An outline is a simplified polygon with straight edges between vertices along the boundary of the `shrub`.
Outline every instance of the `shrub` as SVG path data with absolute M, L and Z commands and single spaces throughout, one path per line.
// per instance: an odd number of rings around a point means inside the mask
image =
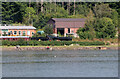
M 90 42 L 86 42 L 72 41 L 38 41 L 34 40 L 26 41 L 22 40 L 14 41 L 3 40 L 2 43 L 2 45 L 11 46 L 17 46 L 15 45 L 25 46 L 29 45 L 30 46 L 36 46 L 40 45 L 45 46 L 61 46 L 74 44 L 78 44 L 82 46 L 86 46 L 95 45 L 105 45 L 105 43 L 103 42 L 98 41 Z M 108 43 L 107 45 L 109 45 Z

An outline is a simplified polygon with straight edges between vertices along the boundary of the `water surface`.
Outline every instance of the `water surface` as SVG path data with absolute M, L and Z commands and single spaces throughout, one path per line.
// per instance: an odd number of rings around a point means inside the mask
M 3 71 L 2 72 L 3 77 L 117 77 L 118 75 L 118 51 L 116 50 L 71 50 L 66 50 L 62 51 L 8 51 L 3 51 L 2 60 L 3 63 L 2 66 Z

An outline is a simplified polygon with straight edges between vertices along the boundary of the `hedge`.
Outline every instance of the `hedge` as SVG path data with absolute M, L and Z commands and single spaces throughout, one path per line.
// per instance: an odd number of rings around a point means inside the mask
M 86 46 L 95 45 L 105 45 L 105 43 L 103 42 L 98 41 L 92 42 L 84 42 L 70 41 L 35 41 L 37 40 L 24 41 L 25 40 L 14 41 L 2 40 L 2 45 L 5 46 L 14 46 L 18 45 L 23 46 L 61 46 L 74 44 L 78 44 L 82 46 Z

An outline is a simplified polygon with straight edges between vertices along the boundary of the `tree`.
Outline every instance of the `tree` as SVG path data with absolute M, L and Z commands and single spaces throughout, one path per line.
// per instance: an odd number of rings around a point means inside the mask
M 93 40 L 93 38 L 95 38 L 95 35 L 93 34 L 95 32 L 94 29 L 86 29 L 86 28 L 80 28 L 77 30 L 77 33 L 79 35 L 79 38 L 81 38 L 81 39 L 90 39 L 90 40 Z M 93 33 L 92 32 L 93 32 Z
M 77 33 L 81 39 L 87 39 L 94 40 L 92 39 L 96 37 L 96 33 L 94 27 L 93 21 L 95 20 L 94 15 L 91 9 L 89 11 L 89 15 L 88 13 L 86 20 L 87 18 L 86 23 L 84 28 L 79 28 L 77 32 Z
M 112 19 L 104 17 L 99 19 L 98 18 L 95 22 L 94 20 L 94 26 L 96 33 L 97 38 L 114 38 L 116 34 L 116 29 L 114 24 L 113 23 Z
M 73 15 L 75 15 L 75 10 L 76 6 L 75 8 L 76 4 L 75 6 L 75 0 L 74 1 L 74 10 Z
M 96 37 L 97 38 L 114 38 L 116 34 L 116 29 L 114 24 L 113 23 L 112 19 L 104 17 L 103 18 L 99 18 L 98 20 L 98 18 L 93 20 L 94 21 L 88 21 L 88 24 L 87 22 L 84 28 L 79 28 L 79 30 L 77 31 L 77 35 L 78 34 L 80 38 L 85 39 L 92 39 Z
M 89 14 L 89 8 L 85 5 L 80 5 L 82 4 L 78 5 L 77 5 L 75 9 L 76 9 L 75 12 L 75 14 L 81 14 L 85 16 L 87 16 L 88 12 Z
M 2 17 L 2 23 L 5 24 L 9 24 L 13 23 L 13 16 L 15 15 L 14 10 L 15 9 L 14 6 L 15 6 L 14 3 L 4 2 L 2 4 L 2 15 L 3 19 Z
M 17 22 L 19 23 L 20 21 L 22 24 L 23 16 L 25 11 L 26 5 L 27 7 L 27 4 L 23 2 L 3 2 L 2 5 L 2 23 L 5 24 L 11 24 Z
M 29 7 L 27 7 L 25 11 L 25 14 L 23 20 L 24 24 L 28 25 L 32 24 L 36 17 L 36 13 L 34 9 L 35 8 Z
M 43 12 L 43 0 L 41 0 L 41 12 Z
M 70 0 L 67 2 L 67 10 L 70 15 L 70 3 L 71 5 Z
M 40 29 L 46 25 L 48 21 L 51 17 L 52 16 L 48 16 L 41 12 L 37 15 L 37 16 L 33 24 L 33 26 L 39 29 Z
M 109 4 L 105 4 L 101 3 L 103 4 L 96 4 L 94 8 L 93 9 L 94 12 L 96 17 L 99 18 L 106 17 L 110 17 L 111 15 L 112 10 L 109 6 Z
M 45 33 L 46 34 L 53 34 L 53 29 L 52 25 L 47 25 L 43 28 Z
M 118 28 L 118 12 L 115 10 L 113 10 L 111 14 L 113 15 L 111 17 L 116 28 L 117 26 Z

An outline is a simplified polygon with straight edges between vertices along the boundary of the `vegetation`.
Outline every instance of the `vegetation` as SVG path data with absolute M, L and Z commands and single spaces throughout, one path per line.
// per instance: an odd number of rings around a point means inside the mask
M 85 25 L 85 28 L 79 28 L 79 31 L 78 29 L 77 33 L 81 39 L 86 39 L 101 38 L 115 38 L 116 34 L 116 28 L 118 28 L 118 15 L 117 11 L 109 7 L 109 4 L 105 4 L 101 3 L 101 4 L 96 5 L 93 7 L 93 11 L 90 10 L 88 15 L 87 16 L 87 21 Z
M 86 39 L 103 38 L 115 38 L 116 33 L 116 29 L 118 29 L 120 25 L 118 22 L 120 19 L 120 2 L 113 2 L 109 3 L 101 2 L 102 3 L 96 2 L 87 3 L 83 2 L 46 2 L 2 2 L 2 24 L 17 24 L 21 25 L 23 24 L 28 25 L 32 25 L 38 29 L 44 29 L 44 30 L 46 34 L 50 34 L 53 33 L 53 30 L 49 30 L 52 29 L 47 23 L 50 18 L 86 18 L 87 20 L 85 26 L 85 28 L 80 28 L 77 32 L 77 33 L 81 39 Z
M 84 42 L 70 41 L 38 41 L 34 40 L 26 41 L 23 40 L 15 41 L 3 40 L 2 43 L 3 46 L 14 46 L 18 45 L 23 46 L 61 46 L 74 44 L 78 44 L 82 46 L 92 46 L 96 45 L 94 46 L 99 45 L 105 45 L 105 43 L 103 42 L 98 41 L 90 42 Z
M 43 28 L 45 33 L 46 34 L 53 34 L 53 27 L 51 25 L 47 25 Z

